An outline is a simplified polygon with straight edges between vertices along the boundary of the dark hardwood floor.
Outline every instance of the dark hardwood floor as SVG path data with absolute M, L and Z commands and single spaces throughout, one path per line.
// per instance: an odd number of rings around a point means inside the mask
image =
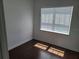
M 9 51 L 9 53 L 10 59 L 79 59 L 79 53 L 77 52 L 72 51 L 67 49 L 56 46 L 51 44 L 40 41 L 34 40 L 32 40 L 24 44 Z M 34 44 L 38 43 L 36 42 L 40 42 L 47 45 L 52 46 L 54 47 L 65 51 L 65 56 L 64 57 L 60 57 L 54 54 L 47 52 L 47 50 L 44 50 L 34 47 Z

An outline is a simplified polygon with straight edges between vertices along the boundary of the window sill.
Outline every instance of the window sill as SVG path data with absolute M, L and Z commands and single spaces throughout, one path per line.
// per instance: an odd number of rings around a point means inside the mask
M 41 31 L 52 32 L 60 34 L 69 35 L 69 33 L 65 32 L 54 31 L 52 30 L 44 29 L 40 29 Z

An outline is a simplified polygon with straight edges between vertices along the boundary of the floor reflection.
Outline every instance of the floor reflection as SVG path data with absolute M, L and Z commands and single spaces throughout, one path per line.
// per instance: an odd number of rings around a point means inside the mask
M 39 59 L 60 59 L 60 58 L 49 54 L 49 53 L 42 51 L 41 51 L 39 55 Z

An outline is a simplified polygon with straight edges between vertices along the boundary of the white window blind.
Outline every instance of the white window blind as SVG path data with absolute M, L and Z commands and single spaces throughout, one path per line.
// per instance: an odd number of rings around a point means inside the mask
M 40 30 L 46 31 L 59 33 L 64 34 L 65 34 L 69 35 L 70 27 L 72 15 L 73 10 L 73 6 L 69 6 L 67 7 L 60 7 L 56 8 L 58 7 L 54 8 L 41 8 L 41 26 Z

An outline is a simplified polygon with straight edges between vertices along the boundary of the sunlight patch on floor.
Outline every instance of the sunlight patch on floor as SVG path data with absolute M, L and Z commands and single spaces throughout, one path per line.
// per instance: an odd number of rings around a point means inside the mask
M 48 51 L 47 49 L 48 47 L 49 46 L 41 43 L 37 43 L 33 46 L 44 50 L 47 50 L 48 52 L 52 53 L 61 57 L 64 57 L 65 52 L 56 48 L 50 47 L 49 47 Z
M 61 57 L 64 57 L 64 51 L 51 47 L 48 49 L 48 52 L 52 53 Z
M 41 49 L 45 50 L 49 47 L 47 45 L 39 43 L 36 43 L 34 46 Z

